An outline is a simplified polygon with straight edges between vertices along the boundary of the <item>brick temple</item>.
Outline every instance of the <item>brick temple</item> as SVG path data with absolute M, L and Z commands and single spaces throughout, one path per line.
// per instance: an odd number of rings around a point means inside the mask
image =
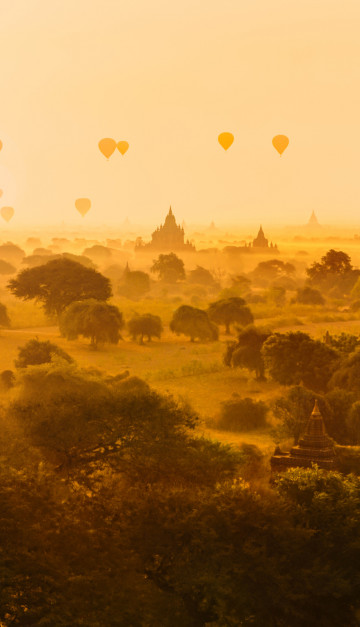
M 327 435 L 322 415 L 319 409 L 317 401 L 315 401 L 315 405 L 306 427 L 304 434 L 300 437 L 297 445 L 291 448 L 290 452 L 284 453 L 277 447 L 271 459 L 271 468 L 273 472 L 280 472 L 292 467 L 311 467 L 312 463 L 316 463 L 321 468 L 330 470 L 334 469 L 335 463 L 335 451 L 333 441 Z

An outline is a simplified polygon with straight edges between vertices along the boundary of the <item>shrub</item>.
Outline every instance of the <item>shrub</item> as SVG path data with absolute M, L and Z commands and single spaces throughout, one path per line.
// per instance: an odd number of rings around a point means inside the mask
M 220 429 L 234 431 L 248 431 L 265 427 L 266 425 L 266 417 L 268 410 L 267 405 L 261 401 L 254 401 L 248 398 L 233 398 L 222 403 L 220 417 L 216 425 Z

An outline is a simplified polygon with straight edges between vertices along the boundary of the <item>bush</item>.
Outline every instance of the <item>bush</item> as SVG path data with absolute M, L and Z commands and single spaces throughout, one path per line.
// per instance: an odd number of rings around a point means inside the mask
M 17 368 L 25 368 L 30 365 L 38 365 L 52 362 L 54 356 L 57 356 L 69 363 L 73 363 L 73 359 L 68 354 L 55 344 L 54 344 L 49 341 L 39 341 L 38 339 L 29 340 L 23 347 L 18 348 L 18 359 L 14 361 Z
M 325 301 L 319 290 L 309 287 L 304 287 L 306 288 L 298 289 L 296 296 L 292 301 L 294 303 L 298 303 L 308 305 L 324 305 Z
M 261 401 L 254 401 L 250 398 L 239 399 L 235 398 L 222 403 L 220 417 L 217 423 L 217 428 L 232 431 L 248 431 L 265 427 L 266 425 L 266 417 L 268 410 L 267 405 Z

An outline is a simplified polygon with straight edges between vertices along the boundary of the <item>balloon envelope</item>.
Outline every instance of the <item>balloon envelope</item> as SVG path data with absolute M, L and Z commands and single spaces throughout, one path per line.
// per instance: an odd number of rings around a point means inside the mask
M 14 210 L 12 207 L 4 206 L 6 207 L 2 207 L 0 212 L 3 219 L 7 221 L 8 222 L 10 221 L 14 214 Z
M 273 137 L 272 141 L 273 145 L 275 148 L 279 153 L 281 155 L 287 147 L 289 143 L 289 139 L 287 136 L 283 135 L 278 135 Z
M 117 147 L 120 153 L 123 155 L 125 154 L 129 147 L 129 143 L 126 141 L 120 141 L 117 143 Z
M 104 138 L 99 141 L 98 145 L 101 152 L 107 159 L 113 154 L 116 148 L 116 142 L 114 139 L 110 138 Z
M 234 136 L 232 133 L 228 132 L 224 132 L 220 134 L 219 133 L 218 140 L 219 142 L 222 147 L 226 150 L 231 146 L 234 140 Z
M 78 198 L 75 202 L 75 206 L 79 213 L 84 217 L 85 215 L 89 210 L 91 206 L 91 202 L 90 199 L 86 198 Z

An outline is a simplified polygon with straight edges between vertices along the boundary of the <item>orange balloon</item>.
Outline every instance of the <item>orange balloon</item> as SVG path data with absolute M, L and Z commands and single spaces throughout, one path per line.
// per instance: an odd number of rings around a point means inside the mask
M 75 206 L 79 213 L 84 217 L 85 215 L 89 210 L 91 206 L 91 202 L 90 199 L 86 198 L 78 198 L 75 202 Z
M 289 139 L 287 136 L 283 135 L 278 135 L 273 137 L 272 142 L 272 143 L 275 148 L 279 153 L 281 155 L 287 147 L 289 143 Z
M 223 132 L 218 136 L 218 140 L 221 146 L 226 150 L 231 146 L 234 140 L 234 136 L 232 133 L 228 132 Z
M 120 153 L 123 155 L 126 153 L 129 147 L 129 143 L 126 141 L 120 141 L 117 143 L 117 147 Z
M 14 210 L 12 207 L 4 206 L 6 207 L 2 207 L 0 212 L 3 219 L 7 221 L 8 222 L 10 221 L 14 214 Z
M 113 154 L 115 150 L 117 145 L 115 140 L 111 138 L 104 138 L 99 141 L 98 145 L 101 152 L 108 160 L 112 154 Z

